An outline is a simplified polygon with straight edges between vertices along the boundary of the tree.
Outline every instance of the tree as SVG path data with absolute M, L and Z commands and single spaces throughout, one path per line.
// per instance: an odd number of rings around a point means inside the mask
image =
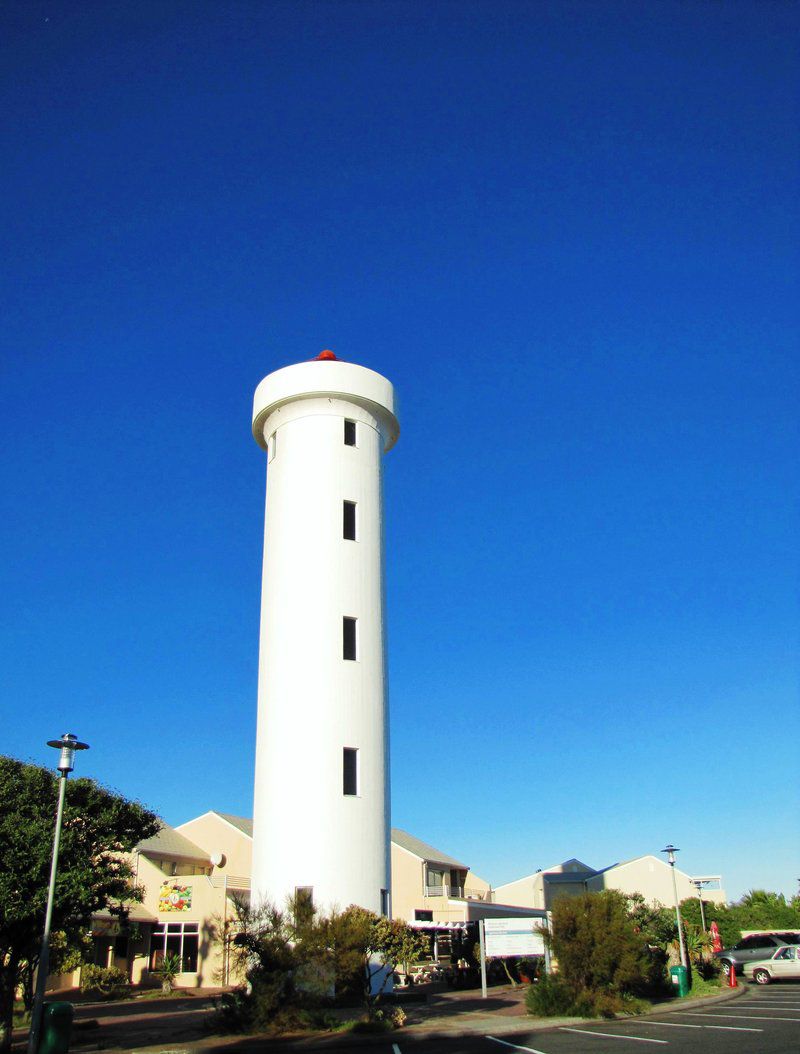
M 39 957 L 48 889 L 59 779 L 49 770 L 0 755 L 0 959 L 0 1052 L 10 1049 L 15 991 L 25 976 L 32 977 Z M 141 841 L 159 831 L 161 824 L 156 815 L 140 804 L 113 793 L 86 777 L 68 781 L 51 930 L 62 933 L 66 946 L 78 944 L 94 913 L 114 901 L 142 899 L 132 881 L 133 873 L 126 855 Z
M 236 901 L 235 938 L 228 940 L 234 971 L 247 977 L 251 993 L 237 992 L 222 998 L 223 1021 L 234 1030 L 279 1030 L 302 1025 L 303 1013 L 326 1005 L 334 997 L 352 996 L 364 1004 L 370 1018 L 379 1018 L 378 1005 L 395 965 L 410 963 L 427 949 L 427 939 L 399 920 L 390 920 L 357 906 L 321 915 L 311 904 L 291 898 L 284 911 L 266 902 L 253 908 L 243 901 Z
M 764 929 L 797 928 L 800 924 L 800 911 L 791 902 L 787 903 L 784 894 L 761 890 L 749 890 L 731 909 L 741 929 Z
M 724 947 L 729 948 L 741 939 L 741 925 L 737 919 L 735 912 L 726 904 L 719 904 L 704 900 L 703 911 L 707 929 L 714 920 L 717 924 Z M 700 927 L 702 923 L 699 900 L 695 896 L 681 902 L 680 907 L 682 919 L 687 927 L 691 925 Z
M 561 897 L 555 901 L 552 911 L 552 933 L 545 935 L 557 960 L 559 976 L 577 999 L 588 992 L 624 995 L 639 992 L 648 985 L 650 961 L 646 939 L 637 929 L 629 911 L 628 898 L 618 891 L 609 890 L 598 893 L 588 893 L 573 897 Z

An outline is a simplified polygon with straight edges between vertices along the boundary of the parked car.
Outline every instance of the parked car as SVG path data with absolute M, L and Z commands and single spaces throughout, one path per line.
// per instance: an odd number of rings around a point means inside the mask
M 769 958 L 748 963 L 744 967 L 744 974 L 759 984 L 767 984 L 774 980 L 793 979 L 800 980 L 800 948 L 796 945 L 789 945 L 778 948 Z
M 714 953 L 714 957 L 720 960 L 724 974 L 729 975 L 731 963 L 735 965 L 738 973 L 741 973 L 743 968 L 746 964 L 771 957 L 777 948 L 787 945 L 800 945 L 800 934 L 791 932 L 779 932 L 781 933 L 757 934 L 746 937 L 730 948 Z

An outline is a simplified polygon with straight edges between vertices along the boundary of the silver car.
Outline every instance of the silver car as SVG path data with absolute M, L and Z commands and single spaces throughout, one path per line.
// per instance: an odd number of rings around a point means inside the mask
M 777 948 L 787 945 L 797 945 L 800 941 L 800 935 L 790 932 L 780 932 L 767 934 L 755 934 L 744 938 L 730 948 L 714 953 L 714 957 L 720 961 L 724 974 L 728 976 L 731 964 L 736 967 L 737 973 L 741 974 L 746 964 L 770 958 Z
M 770 957 L 759 961 L 749 963 L 744 966 L 744 972 L 747 977 L 752 979 L 758 984 L 766 985 L 774 980 L 791 979 L 800 980 L 800 947 L 793 945 L 779 947 Z

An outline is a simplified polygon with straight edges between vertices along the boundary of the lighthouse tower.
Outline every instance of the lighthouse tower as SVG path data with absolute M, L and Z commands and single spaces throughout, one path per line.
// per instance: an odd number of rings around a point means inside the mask
M 399 431 L 393 388 L 386 378 L 364 367 L 339 361 L 327 350 L 316 359 L 272 372 L 256 387 L 252 434 L 267 453 L 266 517 L 263 567 L 253 839 L 252 904 L 267 900 L 282 908 L 292 896 L 310 897 L 321 910 L 354 904 L 389 915 L 389 775 L 382 520 L 382 455 L 395 444 Z

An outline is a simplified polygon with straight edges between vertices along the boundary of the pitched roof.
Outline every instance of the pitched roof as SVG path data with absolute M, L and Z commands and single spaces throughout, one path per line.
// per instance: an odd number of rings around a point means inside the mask
M 652 854 L 643 854 L 643 855 L 623 861 L 612 864 L 596 872 L 597 875 L 606 873 L 617 868 L 622 868 L 635 863 L 649 859 L 656 861 L 659 864 L 668 867 L 667 861 Z M 680 869 L 676 867 L 676 873 L 682 873 Z
M 391 833 L 391 838 L 397 845 L 423 860 L 445 864 L 449 866 L 468 870 L 468 865 L 462 863 L 428 844 L 400 829 L 392 828 Z
M 149 856 L 156 856 L 160 855 L 167 858 L 174 858 L 194 860 L 209 863 L 209 854 L 183 835 L 168 825 L 163 824 L 161 830 L 155 835 L 139 843 L 136 847 L 137 851 Z
M 252 838 L 253 834 L 253 820 L 247 818 L 239 817 L 229 814 L 222 813 L 217 810 L 212 810 L 213 813 L 226 821 L 248 837 Z

